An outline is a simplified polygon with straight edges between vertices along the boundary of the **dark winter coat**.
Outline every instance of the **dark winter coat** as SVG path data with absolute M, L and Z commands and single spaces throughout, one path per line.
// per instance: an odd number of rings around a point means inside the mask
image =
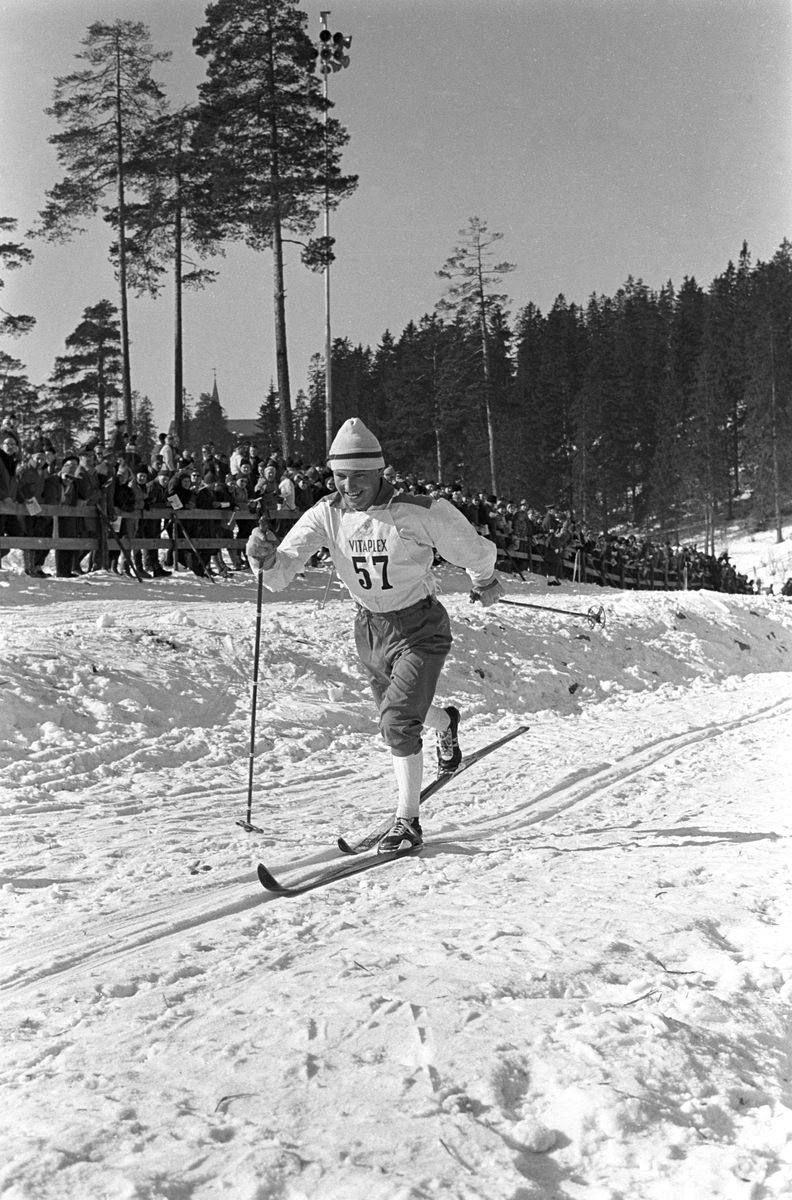
M 18 469 L 16 473 L 17 491 L 17 501 L 24 502 L 34 498 L 40 502 L 44 491 L 44 475 L 34 466 L 27 464 Z
M 15 500 L 17 492 L 16 469 L 17 465 L 16 460 L 0 449 L 0 501 L 7 500 Z
M 61 490 L 60 503 L 65 506 L 76 508 L 80 499 L 78 483 L 76 477 L 60 477 L 59 481 Z M 61 517 L 59 521 L 59 536 L 66 538 L 80 537 L 82 522 L 76 517 Z

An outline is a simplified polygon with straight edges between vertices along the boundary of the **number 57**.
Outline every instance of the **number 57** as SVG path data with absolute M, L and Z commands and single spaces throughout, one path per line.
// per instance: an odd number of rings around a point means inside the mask
M 354 569 L 359 578 L 358 582 L 362 589 L 371 590 L 373 585 L 370 571 L 367 566 L 368 560 L 365 556 L 353 556 L 351 560 Z M 385 555 L 372 557 L 371 566 L 381 565 L 381 589 L 386 590 L 393 588 L 388 579 L 387 571 L 389 558 Z

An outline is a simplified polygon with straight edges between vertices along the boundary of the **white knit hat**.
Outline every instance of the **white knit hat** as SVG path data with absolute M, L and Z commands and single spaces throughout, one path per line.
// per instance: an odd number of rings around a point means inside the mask
M 385 467 L 384 459 L 379 441 L 359 418 L 350 418 L 341 426 L 332 443 L 328 459 L 328 464 L 332 470 L 370 470 Z

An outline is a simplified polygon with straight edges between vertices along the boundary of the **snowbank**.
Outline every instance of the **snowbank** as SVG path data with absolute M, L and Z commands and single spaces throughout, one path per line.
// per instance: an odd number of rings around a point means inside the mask
M 265 604 L 253 818 L 264 834 L 244 833 L 254 599 L 252 580 L 215 586 L 191 578 L 142 587 L 129 580 L 63 581 L 63 588 L 10 575 L 0 596 L 0 802 L 3 818 L 0 1076 L 7 1101 L 1 1121 L 0 1194 L 10 1200 L 193 1200 L 395 1200 L 434 1196 L 515 1200 L 764 1200 L 792 1190 L 792 1112 L 787 1035 L 792 984 L 789 830 L 792 609 L 783 599 L 706 594 L 637 594 L 509 582 L 509 598 L 581 611 L 604 602 L 607 624 L 502 605 L 486 612 L 468 605 L 464 575 L 446 568 L 440 576 L 456 639 L 440 698 L 460 705 L 469 749 L 524 721 L 532 729 L 427 805 L 423 855 L 293 901 L 273 900 L 254 880 L 260 857 L 279 876 L 333 856 L 336 834 L 359 832 L 392 808 L 394 786 L 351 640 L 352 604 L 336 588 L 322 611 L 327 574 L 318 570 Z

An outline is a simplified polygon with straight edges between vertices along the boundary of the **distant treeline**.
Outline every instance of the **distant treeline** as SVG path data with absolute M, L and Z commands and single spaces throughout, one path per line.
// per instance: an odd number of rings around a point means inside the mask
M 714 519 L 729 516 L 736 499 L 749 493 L 757 521 L 777 521 L 792 489 L 792 246 L 786 239 L 770 261 L 751 264 L 748 247 L 705 290 L 693 277 L 655 292 L 631 277 L 613 297 L 594 295 L 584 308 L 559 297 L 546 315 L 530 303 L 512 321 L 497 303 L 490 308 L 490 395 L 499 468 L 499 494 L 540 506 L 556 503 L 572 509 L 581 520 L 607 528 L 619 520 L 637 526 L 654 522 L 669 531 L 692 516 L 712 530 Z M 481 333 L 471 322 L 445 321 L 435 314 L 410 323 L 397 339 L 387 331 L 375 350 L 338 338 L 332 351 L 335 422 L 357 414 L 377 430 L 396 467 L 449 483 L 458 478 L 487 491 L 488 476 Z M 311 362 L 309 396 L 298 398 L 294 443 L 306 460 L 320 460 L 324 450 L 324 379 L 322 358 L 317 354 Z M 270 422 L 265 402 L 260 417 L 265 433 Z

